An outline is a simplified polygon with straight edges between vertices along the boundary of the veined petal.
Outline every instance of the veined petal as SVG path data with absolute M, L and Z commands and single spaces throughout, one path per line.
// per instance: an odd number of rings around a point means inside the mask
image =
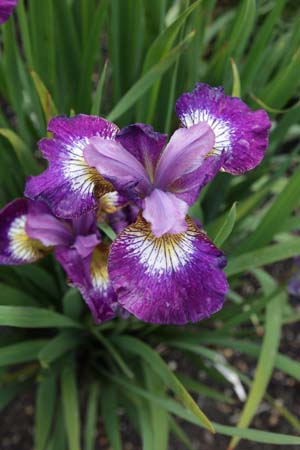
M 176 111 L 179 118 L 185 127 L 190 127 L 201 122 L 207 123 L 211 128 L 215 135 L 214 157 L 216 158 L 224 152 L 225 156 L 222 169 L 234 175 L 243 173 L 254 168 L 261 162 L 268 144 L 269 131 L 271 124 L 266 112 L 262 110 L 253 112 L 249 107 L 238 98 L 224 95 L 223 88 L 215 88 L 201 83 L 196 85 L 195 89 L 190 93 L 183 94 L 178 100 L 176 104 Z
M 101 177 L 96 170 L 88 166 L 83 156 L 83 152 L 93 136 L 101 136 L 106 143 L 113 139 L 118 129 L 115 125 L 99 117 L 83 115 L 79 115 L 71 118 L 61 117 L 52 118 L 47 129 L 53 133 L 53 139 L 42 139 L 39 144 L 41 150 L 44 156 L 50 163 L 49 168 L 39 176 L 29 178 L 26 186 L 25 195 L 31 198 L 45 201 L 49 206 L 56 216 L 63 218 L 73 218 L 97 208 L 99 197 L 108 192 L 113 191 L 112 185 Z
M 155 189 L 150 195 L 146 197 L 143 203 L 143 212 L 142 214 L 145 220 L 151 224 L 152 233 L 157 237 L 159 237 L 166 233 L 171 233 L 171 234 L 184 232 L 187 228 L 187 224 L 185 218 L 188 211 L 188 204 L 182 200 L 178 198 L 172 193 L 163 191 L 159 189 Z
M 99 173 L 106 179 L 110 181 L 121 194 L 132 196 L 132 191 L 140 192 L 138 193 L 146 192 L 149 188 L 150 183 L 148 179 L 147 174 L 143 166 L 139 160 L 122 146 L 118 141 L 111 141 L 106 143 L 104 139 L 100 137 L 90 138 L 90 144 L 84 149 L 84 157 L 89 166 L 96 168 Z
M 5 206 L 0 212 L 0 264 L 11 265 L 19 265 L 32 263 L 45 256 L 51 249 L 51 247 L 46 247 L 38 240 L 30 238 L 26 231 L 26 222 L 28 214 L 28 199 L 17 199 Z
M 154 177 L 155 168 L 167 140 L 167 135 L 155 132 L 152 127 L 141 123 L 135 123 L 137 124 L 130 125 L 120 130 L 115 139 L 140 162 L 145 169 L 150 180 L 153 181 Z
M 109 258 L 109 273 L 113 287 L 117 295 L 118 301 L 125 309 L 140 319 L 150 323 L 171 324 L 182 324 L 203 320 L 216 312 L 222 307 L 228 287 L 225 275 L 222 270 L 226 264 L 226 260 L 223 254 L 194 224 L 191 220 L 187 219 L 188 230 L 184 233 L 172 235 L 168 234 L 158 238 L 152 234 L 150 226 L 140 217 L 136 223 L 126 228 L 118 237 L 112 245 Z
M 99 244 L 87 258 L 82 257 L 75 248 L 57 247 L 55 251 L 55 256 L 66 272 L 72 285 L 79 289 L 86 303 L 92 312 L 95 322 L 100 323 L 111 319 L 115 316 L 116 300 L 116 296 L 109 280 L 107 269 L 108 247 L 103 244 Z
M 18 2 L 18 0 L 1 0 L 0 5 L 0 25 L 8 20 L 12 13 Z
M 162 154 L 157 166 L 154 182 L 155 186 L 161 189 L 169 189 L 179 180 L 187 174 L 194 173 L 202 166 L 208 153 L 213 149 L 215 142 L 214 134 L 208 124 L 204 123 L 200 123 L 189 128 L 190 129 L 182 128 L 177 130 L 172 136 L 168 144 Z M 189 186 L 186 186 L 187 191 Z
M 26 233 L 30 238 L 38 240 L 45 246 L 66 245 L 71 244 L 73 240 L 73 234 L 71 224 L 64 220 L 56 218 L 51 212 L 48 206 L 44 202 L 28 200 L 28 211 L 25 228 Z
M 121 195 L 116 191 L 114 191 L 106 194 L 101 197 L 100 206 L 100 212 L 111 214 L 117 211 L 121 208 L 125 207 L 128 203 L 128 199 L 125 197 Z

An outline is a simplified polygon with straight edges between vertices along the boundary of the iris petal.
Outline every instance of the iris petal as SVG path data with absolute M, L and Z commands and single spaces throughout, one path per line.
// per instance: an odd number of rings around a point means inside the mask
M 143 205 L 143 216 L 146 221 L 150 223 L 153 234 L 157 237 L 159 237 L 166 233 L 180 233 L 186 231 L 187 227 L 185 219 L 188 209 L 188 204 L 171 193 L 162 191 L 156 188 L 149 196 L 145 198 Z
M 75 248 L 59 247 L 55 250 L 55 255 L 57 259 L 63 267 L 67 274 L 72 285 L 79 289 L 86 303 L 92 312 L 94 319 L 97 323 L 112 319 L 115 315 L 113 307 L 116 303 L 116 296 L 109 279 L 107 269 L 108 251 L 108 247 L 100 243 L 89 256 L 84 259 Z
M 188 174 L 193 173 L 202 166 L 208 153 L 213 149 L 215 142 L 214 134 L 209 126 L 205 123 L 200 123 L 187 129 L 178 129 L 172 136 L 168 144 L 162 154 L 157 166 L 154 183 L 158 187 L 162 189 L 170 188 L 175 182 Z M 190 187 L 187 184 L 186 189 Z
M 100 137 L 90 138 L 90 145 L 87 146 L 84 151 L 84 157 L 90 167 L 95 167 L 101 175 L 111 182 L 118 191 L 125 194 L 129 192 L 133 189 L 140 193 L 146 192 L 149 188 L 150 185 L 146 171 L 141 162 L 133 155 L 122 146 L 119 142 L 113 141 L 106 143 L 104 139 Z
M 92 136 L 102 136 L 107 142 L 114 137 L 117 131 L 117 127 L 104 119 L 92 116 L 79 115 L 71 118 L 57 117 L 49 122 L 48 130 L 53 132 L 53 138 L 40 140 L 39 146 L 45 158 L 50 162 L 49 168 L 39 176 L 29 178 L 26 186 L 25 195 L 30 198 L 46 201 L 56 216 L 63 218 L 73 218 L 97 208 L 99 197 L 108 192 L 113 191 L 112 185 L 101 177 L 99 173 L 88 165 L 83 156 L 83 150 L 89 143 Z
M 51 249 L 51 247 L 46 247 L 38 240 L 30 238 L 25 227 L 28 214 L 28 199 L 16 199 L 0 211 L 0 264 L 13 265 L 19 265 L 32 263 L 45 256 Z
M 222 307 L 228 287 L 225 275 L 222 270 L 226 263 L 223 253 L 210 242 L 206 235 L 197 228 L 191 220 L 187 219 L 188 230 L 184 233 L 176 234 L 166 234 L 158 238 L 152 234 L 150 226 L 141 216 L 136 223 L 126 228 L 113 243 L 109 258 L 109 274 L 120 304 L 128 311 L 138 318 L 147 322 L 165 324 L 184 324 L 190 321 L 195 322 L 206 318 L 218 311 Z
M 0 5 L 0 24 L 1 24 L 7 21 L 11 15 L 18 2 L 18 0 L 1 0 Z
M 254 168 L 261 162 L 268 144 L 269 131 L 271 124 L 266 112 L 262 110 L 253 111 L 244 103 L 239 98 L 227 96 L 224 93 L 223 88 L 215 88 L 202 83 L 196 85 L 194 91 L 182 95 L 178 100 L 176 104 L 176 112 L 183 125 L 188 128 L 201 122 L 206 122 L 211 128 L 215 135 L 214 157 L 217 158 L 224 153 L 225 157 L 222 167 L 225 171 L 235 175 L 243 173 Z

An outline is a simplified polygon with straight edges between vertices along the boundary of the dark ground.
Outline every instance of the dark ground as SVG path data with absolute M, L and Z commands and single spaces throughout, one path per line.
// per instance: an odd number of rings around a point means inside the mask
M 34 450 L 33 443 L 34 403 L 34 389 L 31 389 L 11 403 L 0 415 L 0 450 Z M 268 393 L 275 399 L 279 400 L 291 412 L 299 419 L 300 407 L 300 383 L 276 370 L 268 389 Z M 236 424 L 242 405 L 240 402 L 230 405 L 206 398 L 199 397 L 198 401 L 201 407 L 210 418 L 217 422 L 230 425 Z M 261 430 L 280 433 L 295 434 L 291 425 L 264 401 L 251 426 Z M 229 441 L 227 437 L 219 435 L 214 436 L 207 432 L 194 426 L 184 423 L 184 429 L 194 444 L 195 450 L 226 450 Z M 281 346 L 281 351 L 292 358 L 299 359 L 300 337 L 300 324 L 285 325 Z M 254 368 L 252 359 L 240 358 L 238 353 L 234 353 L 229 349 L 224 351 L 227 360 L 241 371 L 252 378 Z M 286 450 L 285 446 L 271 445 L 242 441 L 237 448 L 241 450 Z M 124 421 L 124 450 L 141 450 L 137 439 L 132 438 L 133 434 Z M 98 423 L 97 450 L 109 450 L 101 422 Z M 172 438 L 168 450 L 185 450 L 184 446 Z M 289 446 L 288 449 L 295 450 L 298 446 Z

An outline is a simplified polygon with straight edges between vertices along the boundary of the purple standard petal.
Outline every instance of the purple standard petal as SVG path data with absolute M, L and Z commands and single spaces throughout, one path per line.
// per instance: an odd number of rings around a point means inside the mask
M 97 323 L 112 319 L 115 315 L 114 308 L 116 305 L 116 296 L 109 280 L 107 270 L 108 247 L 101 244 L 94 249 L 93 254 L 86 258 L 82 258 L 75 248 L 58 247 L 55 251 L 55 255 L 57 259 L 63 267 L 67 274 L 72 285 L 79 289 L 86 303 L 92 312 L 94 319 Z
M 191 173 L 197 174 L 197 169 L 201 168 L 207 156 L 213 149 L 215 142 L 214 134 L 208 124 L 204 123 L 200 123 L 187 129 L 178 129 L 172 136 L 168 144 L 162 154 L 157 166 L 154 182 L 155 186 L 161 189 L 170 189 L 173 184 L 184 176 Z
M 34 201 L 28 200 L 28 211 L 25 228 L 26 232 L 30 238 L 39 240 L 41 242 L 46 246 L 69 245 L 73 242 L 73 231 L 70 223 L 64 220 L 59 219 L 54 216 L 48 206 L 44 202 L 38 201 Z
M 222 308 L 228 288 L 226 277 L 222 270 L 226 264 L 226 260 L 223 254 L 194 224 L 191 220 L 187 219 L 188 229 L 185 233 L 172 235 L 167 234 L 157 239 L 152 233 L 149 225 L 141 217 L 135 224 L 126 228 L 112 244 L 109 260 L 109 273 L 113 287 L 117 295 L 118 301 L 125 309 L 144 321 L 153 323 L 182 325 L 188 322 L 197 322 L 210 316 Z
M 114 138 L 118 128 L 113 124 L 99 117 L 83 115 L 82 114 L 71 118 L 63 117 L 55 117 L 49 122 L 48 130 L 53 133 L 53 139 L 43 139 L 38 143 L 44 157 L 50 162 L 49 168 L 39 176 L 29 178 L 26 186 L 25 195 L 32 199 L 45 201 L 56 216 L 63 218 L 73 218 L 92 210 L 98 206 L 98 199 L 104 194 L 113 190 L 112 185 L 101 177 L 95 169 L 89 167 L 83 156 L 84 148 L 89 144 L 91 137 L 100 136 L 106 144 Z
M 26 222 L 28 215 L 28 206 L 29 201 L 26 199 L 16 199 L 0 211 L 0 264 L 11 265 L 15 265 L 28 264 L 36 261 L 46 255 L 52 249 L 44 246 L 40 241 L 29 237 L 26 231 Z
M 151 224 L 152 233 L 157 237 L 159 237 L 166 233 L 181 233 L 187 230 L 187 224 L 185 218 L 189 207 L 187 203 L 178 198 L 173 194 L 169 192 L 165 192 L 158 189 L 155 189 L 150 195 L 146 197 L 143 203 L 143 212 L 142 214 L 145 220 Z
M 102 176 L 113 184 L 117 191 L 131 198 L 133 192 L 140 193 L 146 193 L 150 188 L 150 183 L 146 172 L 143 166 L 139 160 L 122 146 L 119 142 L 113 141 L 108 142 L 100 137 L 90 138 L 90 144 L 84 150 L 84 157 L 89 166 L 95 167 Z
M 122 129 L 116 136 L 116 140 L 140 162 L 145 169 L 150 180 L 153 181 L 155 168 L 159 158 L 167 140 L 167 135 L 155 132 L 152 127 L 141 123 L 137 123 Z
M 12 13 L 18 2 L 18 0 L 0 0 L 0 25 L 8 20 Z
M 215 88 L 200 82 L 192 92 L 183 94 L 178 100 L 176 104 L 176 112 L 183 125 L 188 128 L 195 124 L 202 122 L 209 124 L 215 135 L 214 157 L 216 158 L 224 152 L 225 156 L 222 166 L 223 170 L 235 175 L 243 173 L 256 167 L 261 161 L 268 146 L 269 131 L 271 124 L 266 112 L 262 110 L 253 112 L 249 107 L 238 98 L 224 95 L 223 87 Z

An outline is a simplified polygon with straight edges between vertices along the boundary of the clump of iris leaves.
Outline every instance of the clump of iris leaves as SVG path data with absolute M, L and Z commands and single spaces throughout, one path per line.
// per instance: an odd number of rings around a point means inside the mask
M 68 287 L 63 273 L 51 257 L 29 267 L 0 267 L 0 325 L 4 327 L 0 334 L 0 407 L 2 411 L 18 394 L 36 384 L 35 431 L 35 450 L 91 450 L 95 448 L 96 423 L 100 415 L 112 450 L 122 450 L 120 422 L 123 414 L 138 434 L 144 450 L 168 450 L 171 433 L 187 449 L 193 449 L 191 439 L 184 430 L 184 420 L 224 435 L 228 441 L 228 450 L 237 447 L 241 439 L 274 444 L 283 446 L 300 444 L 300 422 L 285 405 L 280 404 L 268 394 L 267 387 L 275 368 L 296 379 L 300 380 L 300 363 L 279 352 L 283 325 L 300 320 L 300 314 L 289 304 L 285 279 L 278 281 L 265 270 L 265 266 L 300 254 L 300 239 L 296 232 L 300 223 L 299 204 L 300 200 L 299 149 L 300 111 L 298 99 L 300 84 L 300 37 L 297 2 L 281 0 L 243 0 L 239 2 L 152 0 L 32 0 L 28 2 L 20 1 L 14 15 L 0 30 L 0 144 L 0 207 L 22 194 L 26 176 L 43 170 L 35 142 L 46 134 L 46 124 L 53 115 L 82 113 L 102 115 L 122 127 L 128 123 L 147 122 L 160 132 L 169 132 L 177 126 L 173 108 L 175 98 L 201 81 L 224 86 L 227 93 L 242 97 L 252 108 L 263 107 L 268 111 L 273 123 L 269 148 L 262 164 L 247 176 L 231 177 L 221 173 L 205 190 L 190 213 L 203 223 L 209 235 L 228 257 L 227 273 L 231 288 L 225 308 L 209 320 L 188 327 L 154 326 L 132 319 L 126 320 L 117 319 L 96 327 L 76 290 Z M 222 424 L 206 417 L 193 399 L 207 397 L 226 403 L 238 402 L 242 385 L 246 393 L 245 403 L 240 403 L 240 418 L 234 427 L 226 416 Z M 282 420 L 289 422 L 290 436 L 251 428 L 252 420 L 263 400 L 278 409 Z M 251 377 L 241 373 L 225 359 L 223 348 L 238 350 L 240 359 L 251 358 L 255 369 Z M 171 369 L 167 362 L 174 351 L 179 362 L 183 359 L 203 373 L 201 382 L 190 374 Z M 250 274 L 256 287 L 247 295 L 245 274 Z M 203 432 L 200 428 L 195 433 L 196 440 L 201 438 Z

